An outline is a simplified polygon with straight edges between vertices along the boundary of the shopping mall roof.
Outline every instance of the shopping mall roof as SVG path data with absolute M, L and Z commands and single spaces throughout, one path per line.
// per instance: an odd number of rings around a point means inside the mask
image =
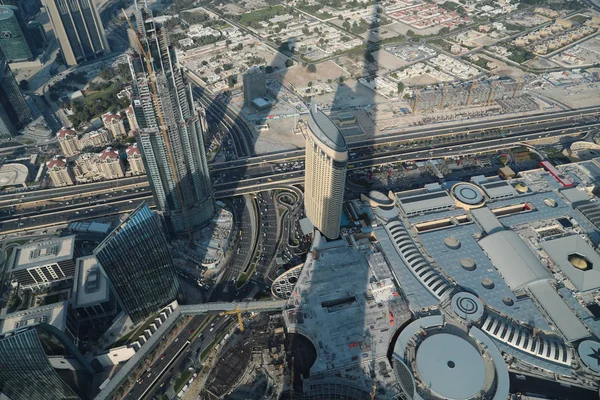
M 426 212 L 437 211 L 454 207 L 455 203 L 449 194 L 445 191 L 437 191 L 435 192 L 419 193 L 419 194 L 402 197 L 397 198 L 400 205 L 404 212 L 408 215 L 418 214 Z
M 496 181 L 494 182 L 487 182 L 480 185 L 486 194 L 490 199 L 495 199 L 511 197 L 517 196 L 518 194 L 514 187 L 505 181 Z
M 578 235 L 572 235 L 542 242 L 541 247 L 545 251 L 555 264 L 567 277 L 579 292 L 586 292 L 600 289 L 600 255 L 584 240 Z
M 471 215 L 475 221 L 483 231 L 489 235 L 494 233 L 500 231 L 504 230 L 505 228 L 492 211 L 487 207 L 481 207 L 483 208 L 473 209 L 470 211 Z
M 339 152 L 343 152 L 347 151 L 347 147 L 346 142 L 341 132 L 332 120 L 321 111 L 317 107 L 316 103 L 312 103 L 310 109 L 309 128 L 316 137 L 323 143 L 332 149 Z
M 501 274 L 508 285 L 513 290 L 523 289 L 528 284 L 538 281 L 551 278 L 550 274 L 535 255 L 517 233 L 509 230 L 504 230 L 492 234 L 480 240 L 479 244 L 487 254 L 492 263 Z
M 28 168 L 24 165 L 16 163 L 10 164 L 5 164 L 0 167 L 0 188 L 5 187 L 20 186 L 24 186 L 27 179 L 28 173 Z

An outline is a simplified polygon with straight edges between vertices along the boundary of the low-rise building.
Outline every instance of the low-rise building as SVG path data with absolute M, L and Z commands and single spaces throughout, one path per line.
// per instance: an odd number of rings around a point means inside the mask
M 145 168 L 144 166 L 141 152 L 136 143 L 132 144 L 134 145 L 129 146 L 126 150 L 127 159 L 129 164 L 130 169 L 133 175 L 140 175 L 145 174 Z
M 124 123 L 120 115 L 110 112 L 103 115 L 102 119 L 105 127 L 111 132 L 113 138 L 121 137 L 126 135 L 127 133 L 125 129 Z
M 100 152 L 98 163 L 98 167 L 105 179 L 115 179 L 124 177 L 124 170 L 122 162 L 118 151 L 109 147 L 101 153 Z
M 65 157 L 55 156 L 52 160 L 48 162 L 47 166 L 48 174 L 54 186 L 59 187 L 65 186 L 69 186 L 74 184 L 73 174 L 68 165 Z
M 57 136 L 58 141 L 65 156 L 71 157 L 79 153 L 80 147 L 79 148 L 78 137 L 76 131 L 71 128 L 63 127 L 58 131 Z

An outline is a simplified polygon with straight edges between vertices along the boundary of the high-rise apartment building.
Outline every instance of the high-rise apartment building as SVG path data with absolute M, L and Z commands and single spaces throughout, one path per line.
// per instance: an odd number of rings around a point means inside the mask
M 105 274 L 109 279 L 112 287 L 122 308 L 127 312 L 134 323 L 139 323 L 174 300 L 183 301 L 183 296 L 159 217 L 151 211 L 146 204 L 141 204 L 112 232 L 95 248 L 94 253 Z
M 55 35 L 59 42 L 64 59 L 67 65 L 71 66 L 76 65 L 80 62 L 90 60 L 110 52 L 101 19 L 93 0 L 44 0 L 44 4 L 50 19 Z
M 7 137 L 14 134 L 32 120 L 32 116 L 25 99 L 11 70 L 6 59 L 0 50 L 0 137 Z
M 29 30 L 18 7 L 0 5 L 0 48 L 9 62 L 29 60 L 33 58 L 33 53 L 32 51 L 35 47 L 32 41 Z
M 253 67 L 248 70 L 243 76 L 243 82 L 244 106 L 250 106 L 253 100 L 257 98 L 265 96 L 266 92 L 266 80 L 265 69 L 258 67 Z
M 306 138 L 305 163 L 305 184 L 304 203 L 307 216 L 315 227 L 329 239 L 335 239 L 339 236 L 346 176 L 348 156 L 348 149 L 344 138 L 341 132 L 328 116 L 318 110 L 314 102 L 310 108 L 308 131 Z
M 36 329 L 30 328 L 23 330 L 16 330 L 0 336 L 0 390 L 12 400 L 51 400 L 76 399 L 80 398 L 70 386 L 63 381 L 51 364 L 41 342 Z
M 105 128 L 111 132 L 113 138 L 117 138 L 128 135 L 125 129 L 124 123 L 120 115 L 110 112 L 108 112 L 102 116 L 103 123 Z
M 124 170 L 122 161 L 119 154 L 118 150 L 109 147 L 99 154 L 98 166 L 100 171 L 104 177 L 104 179 L 115 179 L 124 177 Z
M 191 88 L 185 81 L 182 71 L 177 62 L 175 49 L 169 45 L 167 33 L 152 18 L 151 11 L 140 7 L 136 12 L 137 30 L 144 47 L 150 51 L 153 71 L 148 71 L 144 56 L 134 50 L 128 58 L 133 79 L 131 99 L 138 128 L 136 135 L 138 145 L 142 151 L 148 176 L 158 208 L 163 214 L 171 231 L 176 234 L 186 232 L 207 222 L 212 218 L 215 208 L 204 146 L 203 133 L 199 114 L 194 105 Z M 156 92 L 150 81 L 150 76 L 154 76 Z M 153 100 L 156 95 L 159 101 Z
M 63 157 L 56 156 L 48 162 L 47 167 L 49 176 L 51 180 L 55 187 L 69 186 L 74 184 L 74 179 L 73 174 L 67 163 L 66 159 Z

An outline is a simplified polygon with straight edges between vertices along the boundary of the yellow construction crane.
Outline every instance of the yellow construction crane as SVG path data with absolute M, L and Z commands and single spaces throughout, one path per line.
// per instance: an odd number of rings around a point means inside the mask
M 443 108 L 445 104 L 445 102 L 447 91 L 447 82 L 444 82 L 442 98 L 439 107 L 440 109 L 444 109 Z
M 473 91 L 477 86 L 478 88 L 479 84 L 477 81 L 473 81 L 471 85 L 470 84 L 470 88 L 468 96 L 466 103 L 467 108 L 468 107 L 470 103 L 472 96 Z
M 490 106 L 493 100 L 493 97 L 496 85 L 498 84 L 498 81 L 494 81 L 491 85 L 491 89 L 487 100 L 486 103 L 486 105 Z
M 419 97 L 419 92 L 418 88 L 415 87 L 414 92 L 415 90 L 415 99 L 413 107 L 413 112 L 415 115 L 418 111 L 417 109 Z
M 152 64 L 152 58 L 149 47 L 146 49 L 143 45 L 138 32 L 134 28 L 127 14 L 123 8 L 122 11 L 131 30 L 138 44 L 141 55 L 145 62 L 147 71 L 151 85 L 153 102 L 154 102 L 156 113 L 159 119 L 160 128 L 166 147 L 169 160 L 176 184 L 177 194 L 183 211 L 184 204 L 178 177 L 178 171 L 177 171 L 170 143 L 167 130 L 162 113 L 160 100 L 158 95 L 158 91 L 156 83 L 156 78 Z M 187 219 L 183 218 L 190 240 L 192 240 L 192 234 Z
M 246 311 L 251 311 L 247 309 L 233 309 L 235 310 L 225 311 L 220 314 L 221 316 L 237 314 L 239 328 L 242 333 L 244 330 L 244 326 L 243 322 L 242 313 Z
M 513 93 L 513 97 L 515 97 L 517 93 L 520 88 L 521 84 L 521 78 L 519 78 L 517 82 L 517 84 Z

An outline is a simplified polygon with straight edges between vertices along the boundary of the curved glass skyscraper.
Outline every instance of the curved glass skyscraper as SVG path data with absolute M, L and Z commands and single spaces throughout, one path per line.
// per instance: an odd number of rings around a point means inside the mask
M 102 269 L 109 280 L 119 303 L 135 324 L 149 317 L 174 300 L 183 301 L 183 295 L 158 215 L 154 214 L 146 204 L 141 204 L 113 231 L 94 249 L 94 254 Z

